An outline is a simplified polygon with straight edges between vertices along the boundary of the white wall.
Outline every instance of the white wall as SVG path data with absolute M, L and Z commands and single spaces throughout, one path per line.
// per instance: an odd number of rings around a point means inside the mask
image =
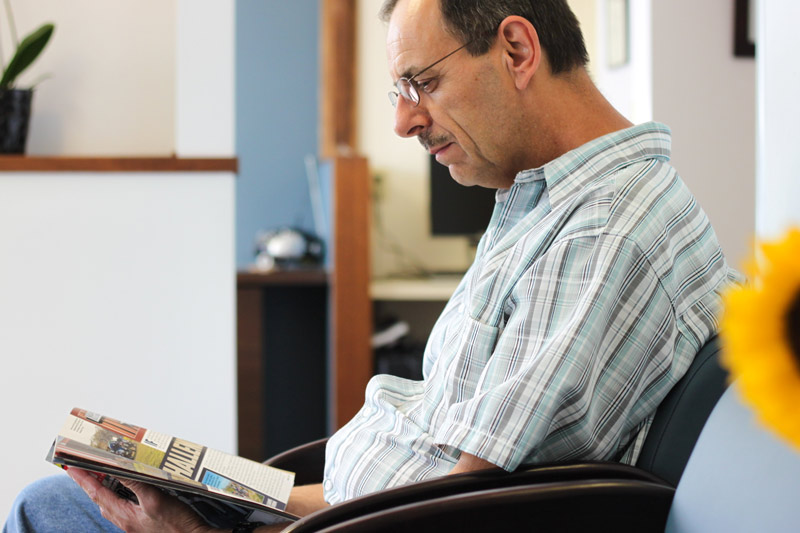
M 57 470 L 43 461 L 47 449 L 71 406 L 79 406 L 232 452 L 236 450 L 235 345 L 234 174 L 226 172 L 196 173 L 0 173 L 0 404 L 6 406 L 0 450 L 4 482 L 0 485 L 0 517 L 5 517 L 16 493 L 27 483 Z M 53 73 L 37 96 L 30 152 L 51 155 L 165 155 L 180 147 L 181 155 L 233 156 L 233 75 L 234 3 L 211 0 L 68 2 L 37 0 L 28 3 L 16 2 L 20 27 L 31 27 L 44 20 L 55 20 L 58 28 L 42 70 Z M 175 85 L 180 85 L 181 106 L 177 110 Z M 161 109 L 154 117 L 150 103 Z
M 608 60 L 610 32 L 621 24 L 618 20 L 610 21 L 610 14 L 612 9 L 610 0 L 568 0 L 569 5 L 579 20 L 589 58 L 587 69 L 592 79 L 599 89 L 615 108 L 635 124 L 652 120 L 652 43 L 651 20 L 651 0 L 628 0 L 628 10 L 626 16 L 629 29 L 627 37 L 628 58 L 626 63 L 619 65 L 610 65 Z
M 177 60 L 174 64 L 176 79 L 175 102 L 176 152 L 182 156 L 232 156 L 235 152 L 235 2 L 220 2 L 216 0 L 178 0 L 177 51 Z
M 589 57 L 589 62 L 587 69 L 594 80 L 595 78 L 597 60 L 599 56 L 598 48 L 600 37 L 599 19 L 602 15 L 600 11 L 604 0 L 568 0 L 568 4 L 578 19 Z
M 169 155 L 175 151 L 175 117 L 176 0 L 116 0 L 112 2 L 89 0 L 12 0 L 20 38 L 45 22 L 53 22 L 56 26 L 52 39 L 41 56 L 20 79 L 18 85 L 23 88 L 45 75 L 50 77 L 36 86 L 27 153 L 43 155 Z M 0 32 L 4 61 L 8 61 L 12 50 L 4 10 L 0 10 Z
M 795 54 L 799 41 L 796 21 L 800 19 L 800 3 L 795 0 L 771 0 L 759 2 L 757 49 L 758 59 L 758 146 L 757 213 L 756 225 L 758 237 L 766 239 L 773 239 L 781 235 L 789 225 L 800 225 L 800 160 L 797 156 L 800 137 L 797 132 L 797 125 L 800 121 L 800 107 L 797 102 L 800 91 L 800 67 Z
M 610 31 L 615 26 L 609 22 L 609 11 L 608 0 L 591 0 L 596 6 L 596 16 L 593 33 L 584 32 L 587 40 L 595 38 L 594 48 L 588 47 L 590 53 L 594 59 L 589 67 L 597 86 L 610 102 L 625 116 L 634 123 L 638 124 L 652 120 L 652 100 L 653 96 L 651 0 L 629 0 L 628 6 L 628 60 L 626 64 L 618 66 L 610 66 L 608 62 L 608 54 Z M 581 18 L 583 27 L 591 26 L 591 20 L 577 13 Z
M 673 133 L 673 163 L 708 214 L 726 254 L 733 265 L 739 266 L 749 250 L 749 242 L 755 231 L 755 61 L 751 58 L 737 58 L 733 56 L 733 2 L 726 0 L 670 0 L 652 2 L 653 38 L 653 117 L 671 126 Z
M 0 405 L 5 405 L 1 446 L 3 481 L 0 485 L 0 520 L 4 519 L 17 492 L 27 483 L 58 471 L 44 461 L 46 450 L 72 407 L 81 407 L 234 452 L 235 448 L 234 262 L 233 241 L 234 178 L 228 174 L 0 173 L 0 384 Z

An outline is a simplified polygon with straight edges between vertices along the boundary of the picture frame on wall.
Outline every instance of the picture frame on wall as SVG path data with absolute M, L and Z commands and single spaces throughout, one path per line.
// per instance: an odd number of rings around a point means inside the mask
M 756 39 L 756 29 L 755 0 L 735 0 L 734 33 L 734 56 L 739 57 L 755 57 Z
M 621 67 L 627 64 L 629 60 L 629 11 L 628 0 L 606 0 L 606 27 L 607 37 L 606 42 L 607 50 L 606 54 L 607 66 L 610 68 L 616 68 Z

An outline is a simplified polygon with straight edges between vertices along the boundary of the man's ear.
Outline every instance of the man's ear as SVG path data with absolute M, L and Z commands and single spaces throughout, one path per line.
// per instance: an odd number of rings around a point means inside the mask
M 542 50 L 536 30 L 527 19 L 517 16 L 510 16 L 502 21 L 498 29 L 498 37 L 499 43 L 502 47 L 507 69 L 512 76 L 517 89 L 524 89 L 529 83 L 534 74 L 538 69 L 542 59 Z

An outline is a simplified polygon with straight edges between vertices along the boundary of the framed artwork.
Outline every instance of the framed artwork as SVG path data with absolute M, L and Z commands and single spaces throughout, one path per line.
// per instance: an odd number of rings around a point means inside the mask
M 735 0 L 734 35 L 734 55 L 738 57 L 754 57 L 756 44 L 755 13 L 756 0 Z

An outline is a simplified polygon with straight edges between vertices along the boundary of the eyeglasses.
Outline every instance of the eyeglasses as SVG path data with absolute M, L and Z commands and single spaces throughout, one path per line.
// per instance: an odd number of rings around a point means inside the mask
M 391 91 L 387 94 L 393 107 L 396 107 L 398 99 L 401 96 L 411 103 L 415 107 L 419 105 L 420 101 L 420 89 L 418 84 L 414 79 L 433 67 L 456 53 L 471 44 L 473 39 L 418 72 L 409 78 L 401 77 L 395 84 L 396 91 Z

